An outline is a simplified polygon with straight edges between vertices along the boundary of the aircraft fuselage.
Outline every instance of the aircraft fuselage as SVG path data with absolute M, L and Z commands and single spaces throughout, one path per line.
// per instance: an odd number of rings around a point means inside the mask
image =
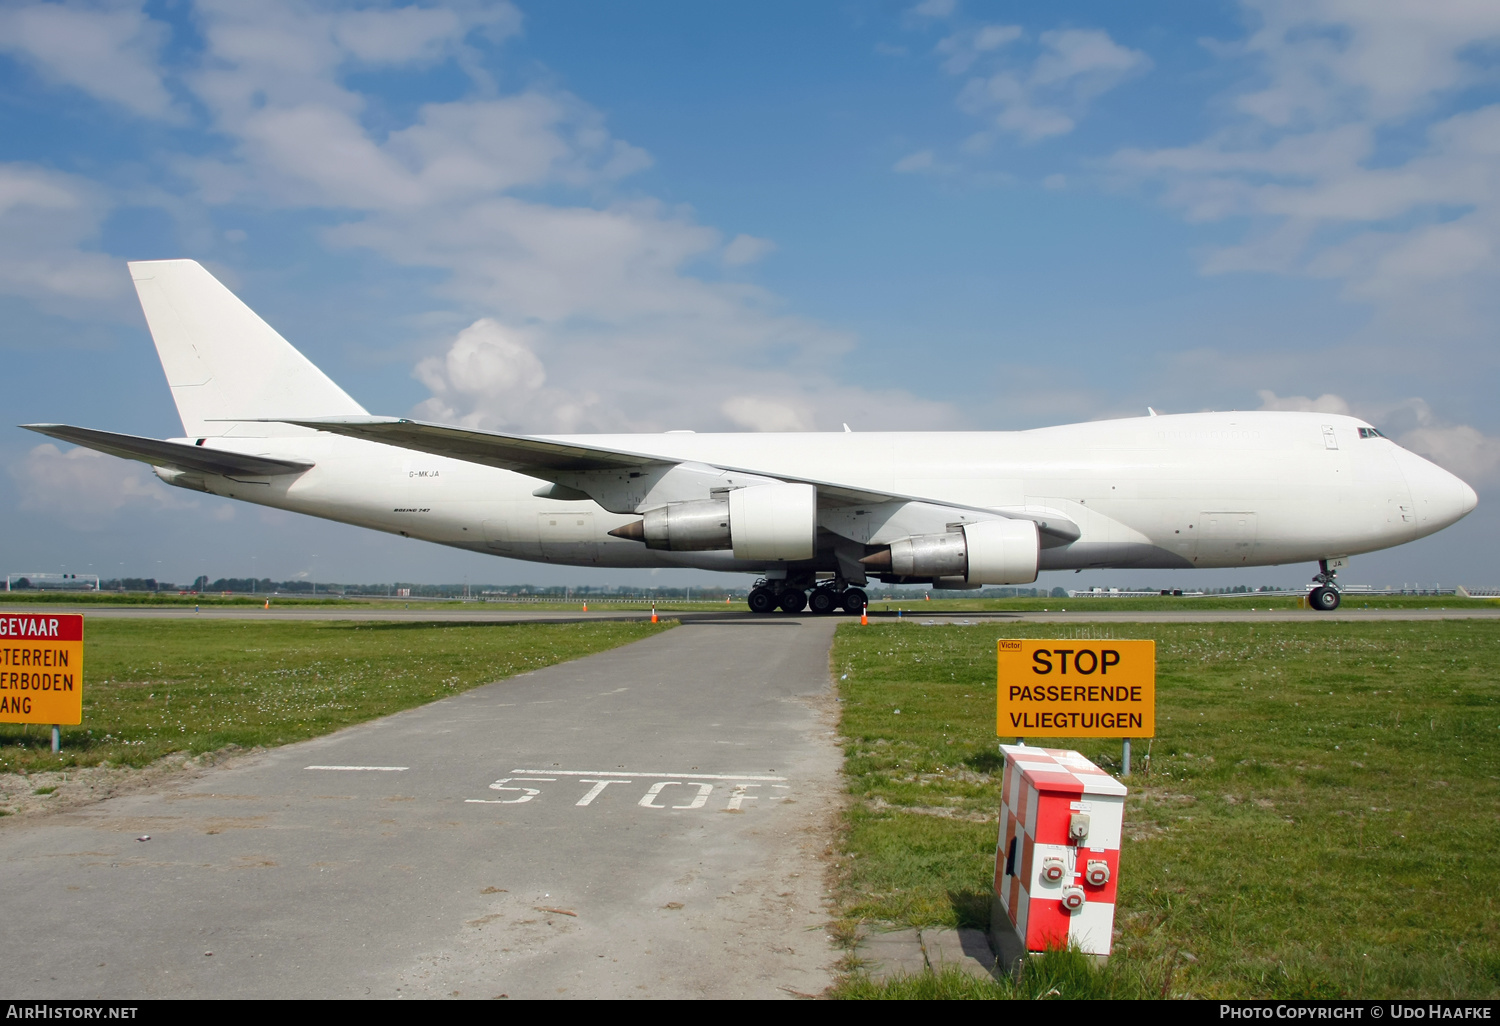
M 549 439 L 653 454 L 687 463 L 749 467 L 981 510 L 1058 510 L 1079 527 L 1078 540 L 1042 549 L 1040 569 L 1246 567 L 1316 560 L 1388 548 L 1433 533 L 1465 515 L 1475 504 L 1474 493 L 1462 481 L 1377 434 L 1357 418 L 1314 413 L 1238 412 L 1169 415 L 1009 432 L 794 433 L 541 436 Z M 212 493 L 461 548 L 525 560 L 599 567 L 687 567 L 731 571 L 764 571 L 760 563 L 735 559 L 729 550 L 688 552 L 654 550 L 606 533 L 639 518 L 634 512 L 611 512 L 592 500 L 563 500 L 533 495 L 550 482 L 499 469 L 357 439 L 268 424 L 269 437 L 229 436 L 205 440 L 211 448 L 311 462 L 315 466 L 297 477 L 226 477 L 162 472 L 163 479 Z M 820 526 L 846 535 L 847 531 L 823 511 Z

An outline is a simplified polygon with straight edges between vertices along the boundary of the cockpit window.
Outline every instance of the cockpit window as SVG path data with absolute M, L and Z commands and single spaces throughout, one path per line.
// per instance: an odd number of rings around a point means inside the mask
M 1387 437 L 1382 432 L 1375 428 L 1371 427 L 1359 427 L 1358 432 L 1359 438 L 1363 439 L 1370 438 L 1383 438 Z

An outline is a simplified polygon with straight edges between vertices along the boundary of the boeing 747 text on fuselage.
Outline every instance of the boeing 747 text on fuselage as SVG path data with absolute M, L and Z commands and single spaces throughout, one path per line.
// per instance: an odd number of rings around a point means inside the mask
M 755 574 L 752 611 L 860 611 L 867 579 L 950 588 L 1030 584 L 1041 571 L 1092 568 L 1227 568 L 1319 561 L 1310 603 L 1321 610 L 1338 607 L 1337 560 L 1428 536 L 1465 516 L 1478 502 L 1469 485 L 1351 416 L 1294 412 L 1199 413 L 1092 422 L 1013 432 L 690 433 L 542 436 L 505 433 L 371 415 L 197 263 L 175 260 L 130 263 L 130 270 L 183 424 L 184 438 L 160 440 L 58 424 L 25 425 L 46 435 L 147 464 L 168 484 L 481 552 L 532 561 L 591 567 L 682 567 Z

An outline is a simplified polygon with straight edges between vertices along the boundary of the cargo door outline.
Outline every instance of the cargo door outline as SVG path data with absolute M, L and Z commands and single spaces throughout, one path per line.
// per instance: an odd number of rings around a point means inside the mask
M 1252 511 L 1203 511 L 1198 516 L 1195 563 L 1208 566 L 1222 566 L 1243 565 L 1254 555 L 1257 545 L 1257 514 Z
M 507 516 L 493 516 L 482 520 L 481 529 L 486 551 L 517 558 L 538 558 L 541 554 L 534 531 L 534 521 L 529 514 L 518 515 L 512 513 Z
M 542 557 L 546 559 L 580 563 L 598 563 L 599 551 L 594 513 L 584 510 L 560 510 L 537 513 L 537 536 Z

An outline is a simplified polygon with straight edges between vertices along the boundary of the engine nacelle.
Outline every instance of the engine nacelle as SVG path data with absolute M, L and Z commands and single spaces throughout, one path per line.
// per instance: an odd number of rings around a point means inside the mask
M 811 559 L 815 553 L 817 525 L 817 491 L 813 485 L 783 483 L 740 488 L 730 491 L 728 496 L 733 553 L 736 559 L 789 561 Z
M 642 524 L 644 541 L 648 548 L 681 551 L 719 550 L 731 547 L 729 502 L 722 500 L 703 500 L 671 503 L 646 512 Z
M 1038 575 L 1040 546 L 1037 525 L 1030 520 L 1004 519 L 964 525 L 961 531 L 908 537 L 892 543 L 889 556 L 891 572 L 901 577 L 958 578 L 971 586 L 1032 583 Z
M 817 492 L 813 485 L 779 483 L 738 488 L 728 492 L 728 498 L 674 502 L 645 512 L 643 519 L 607 532 L 612 536 L 643 542 L 650 548 L 675 551 L 732 550 L 736 559 L 785 561 L 810 559 L 814 555 L 817 529 Z

